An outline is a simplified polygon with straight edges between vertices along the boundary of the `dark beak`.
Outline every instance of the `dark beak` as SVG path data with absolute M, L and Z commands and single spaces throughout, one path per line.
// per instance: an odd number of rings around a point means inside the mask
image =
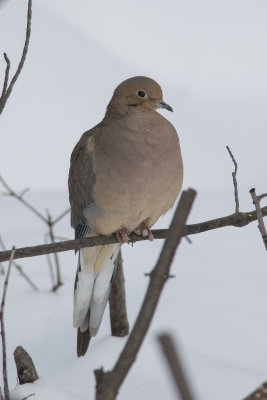
M 155 104 L 156 102 L 159 106 L 159 108 L 162 108 L 167 110 L 173 112 L 173 109 L 166 103 L 162 100 L 155 100 Z

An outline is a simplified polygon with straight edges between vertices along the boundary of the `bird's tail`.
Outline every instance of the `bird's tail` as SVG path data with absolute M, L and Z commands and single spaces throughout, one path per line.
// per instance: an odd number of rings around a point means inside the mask
M 110 293 L 111 283 L 115 268 L 120 245 L 116 244 L 114 245 L 100 246 L 82 249 L 79 251 L 78 264 L 74 288 L 74 299 L 73 322 L 74 327 L 78 328 L 77 337 L 77 352 L 78 358 L 86 353 L 91 337 L 97 334 Z

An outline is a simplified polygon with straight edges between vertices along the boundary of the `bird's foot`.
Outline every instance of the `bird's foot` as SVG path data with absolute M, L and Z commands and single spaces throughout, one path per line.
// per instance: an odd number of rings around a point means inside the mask
M 120 230 L 116 232 L 116 236 L 119 243 L 122 244 L 127 243 L 131 240 L 130 239 L 128 235 L 127 231 L 123 230 Z
M 142 235 L 144 237 L 148 237 L 149 240 L 152 241 L 154 240 L 154 237 L 150 229 L 146 226 L 143 224 L 142 224 L 137 228 L 136 228 L 134 232 L 138 235 Z

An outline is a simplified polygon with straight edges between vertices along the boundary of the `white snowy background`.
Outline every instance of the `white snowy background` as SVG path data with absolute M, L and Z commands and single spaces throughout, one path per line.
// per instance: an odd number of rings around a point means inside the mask
M 165 101 L 173 107 L 174 113 L 164 112 L 164 116 L 174 124 L 180 136 L 185 169 L 184 188 L 194 187 L 198 194 L 189 222 L 193 223 L 230 214 L 234 211 L 232 176 L 233 165 L 224 146 L 230 146 L 239 164 L 238 177 L 241 212 L 253 209 L 248 189 L 255 186 L 258 193 L 267 192 L 265 160 L 267 115 L 267 4 L 265 0 L 163 0 L 108 1 L 34 0 L 31 39 L 26 63 L 0 119 L 0 173 L 14 189 L 32 188 L 25 197 L 44 213 L 47 207 L 55 217 L 68 206 L 67 181 L 70 153 L 82 133 L 102 119 L 107 104 L 116 85 L 126 78 L 137 75 L 148 75 L 161 83 Z M 170 331 L 179 344 L 189 378 L 198 400 L 239 400 L 267 378 L 267 257 L 255 222 L 244 228 L 225 228 L 192 237 L 193 245 L 183 241 L 171 269 L 176 277 L 167 283 L 147 337 L 134 365 L 120 391 L 118 399 L 175 399 L 176 395 L 156 339 L 160 332 Z M 77 360 L 75 352 L 76 333 L 72 326 L 72 293 L 76 262 L 73 252 L 60 253 L 64 286 L 55 293 L 50 293 L 50 281 L 46 257 L 21 260 L 21 264 L 40 289 L 35 293 L 13 268 L 8 291 L 5 318 L 7 339 L 8 373 L 10 388 L 14 388 L 17 382 L 13 354 L 15 347 L 20 344 L 31 354 L 41 379 L 36 384 L 15 388 L 11 399 L 20 400 L 28 393 L 35 393 L 34 400 L 94 399 L 94 382 L 93 370 L 102 366 L 107 370 L 113 366 L 126 340 L 110 337 L 109 318 L 107 309 L 98 336 L 93 340 L 85 357 Z M 129 320 L 132 327 L 149 281 L 143 274 L 153 267 L 162 245 L 161 241 L 123 247 Z M 16 200 L 0 195 L 0 232 L 8 247 L 42 244 L 46 226 Z M 27 1 L 23 0 L 0 1 L 0 51 L 9 53 L 13 73 L 20 58 L 25 35 Z M 56 228 L 57 235 L 72 238 L 67 216 Z M 159 221 L 158 227 L 167 227 L 171 218 L 171 213 Z M 2 58 L 0 65 L 1 83 L 6 65 Z

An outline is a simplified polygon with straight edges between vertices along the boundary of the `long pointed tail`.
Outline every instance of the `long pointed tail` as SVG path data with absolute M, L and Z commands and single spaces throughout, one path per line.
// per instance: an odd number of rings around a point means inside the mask
M 74 300 L 73 323 L 74 327 L 78 328 L 77 337 L 77 352 L 78 358 L 86 353 L 91 337 L 97 334 L 110 293 L 111 283 L 115 268 L 120 245 L 116 244 L 115 245 L 101 246 L 90 248 L 85 248 L 79 251 L 78 265 L 74 288 Z

